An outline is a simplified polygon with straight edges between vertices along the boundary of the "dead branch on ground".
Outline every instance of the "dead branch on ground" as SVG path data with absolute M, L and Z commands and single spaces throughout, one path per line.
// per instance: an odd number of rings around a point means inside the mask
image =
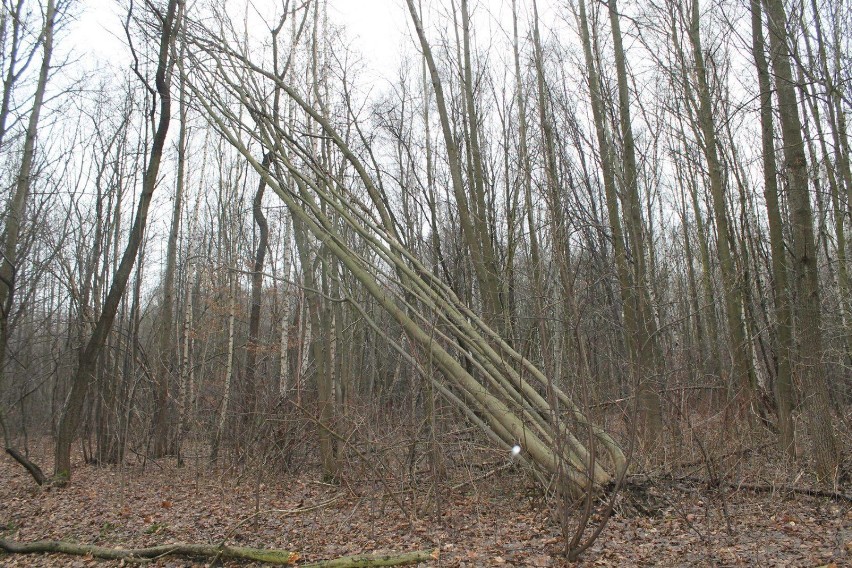
M 24 554 L 39 553 L 57 553 L 86 556 L 112 560 L 149 560 L 171 555 L 217 559 L 244 560 L 260 562 L 273 565 L 292 565 L 301 558 L 300 553 L 278 549 L 264 549 L 234 546 L 198 544 L 172 544 L 132 549 L 115 548 L 58 541 L 37 541 L 29 543 L 20 543 L 0 538 L 0 549 L 8 553 Z M 300 565 L 304 568 L 347 568 L 408 565 L 438 559 L 438 550 L 394 554 L 379 554 L 346 556 L 329 560 Z

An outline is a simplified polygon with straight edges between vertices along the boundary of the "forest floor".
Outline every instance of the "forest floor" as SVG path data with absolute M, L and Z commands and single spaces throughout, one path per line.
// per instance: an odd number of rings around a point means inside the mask
M 114 547 L 138 547 L 178 542 L 221 543 L 298 551 L 305 562 L 352 554 L 440 549 L 440 560 L 420 566 L 564 566 L 564 542 L 557 515 L 525 473 L 498 454 L 483 452 L 491 465 L 454 472 L 458 477 L 441 485 L 439 503 L 427 486 L 421 490 L 397 489 L 389 480 L 347 481 L 335 486 L 322 483 L 318 471 L 306 465 L 297 473 L 278 473 L 268 469 L 211 471 L 204 463 L 190 463 L 179 469 L 173 459 L 121 467 L 99 467 L 78 462 L 68 487 L 39 489 L 25 470 L 5 454 L 0 462 L 0 537 L 21 542 L 52 539 Z M 633 506 L 637 492 L 625 493 L 603 533 L 576 566 L 824 566 L 852 566 L 852 503 L 782 490 L 758 491 L 727 485 L 712 488 L 694 476 L 665 474 L 638 492 L 642 505 Z M 61 555 L 0 555 L 1 566 L 117 566 L 121 563 Z M 154 562 L 153 566 L 204 566 L 203 562 L 169 557 Z M 764 478 L 749 481 L 770 488 L 773 481 Z M 50 455 L 47 442 L 33 457 Z

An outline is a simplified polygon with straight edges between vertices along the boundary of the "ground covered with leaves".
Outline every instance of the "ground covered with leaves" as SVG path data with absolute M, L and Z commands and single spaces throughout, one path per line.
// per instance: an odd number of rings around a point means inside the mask
M 476 468 L 451 468 L 450 477 L 439 485 L 426 481 L 415 486 L 364 475 L 343 478 L 340 484 L 324 484 L 318 471 L 309 465 L 290 472 L 263 467 L 218 469 L 198 460 L 178 467 L 174 459 L 105 467 L 77 462 L 72 482 L 65 488 L 39 488 L 22 467 L 5 454 L 0 464 L 0 538 L 24 542 L 46 539 L 128 548 L 180 542 L 211 543 L 296 550 L 306 562 L 352 554 L 440 549 L 440 558 L 429 566 L 563 566 L 565 543 L 556 506 L 510 457 L 484 451 Z M 852 565 L 852 502 L 771 488 L 776 479 L 751 479 L 740 484 L 712 483 L 686 471 L 642 477 L 618 497 L 615 513 L 599 539 L 581 556 L 578 566 L 793 566 Z M 121 563 L 58 555 L 0 555 L 0 566 L 117 566 Z M 152 563 L 156 566 L 204 566 L 204 562 L 170 557 Z M 31 457 L 47 461 L 48 443 Z

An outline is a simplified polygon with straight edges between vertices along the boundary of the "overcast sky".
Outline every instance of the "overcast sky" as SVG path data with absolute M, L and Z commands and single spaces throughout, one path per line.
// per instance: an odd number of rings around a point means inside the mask
M 351 45 L 362 57 L 364 64 L 377 75 L 393 79 L 400 60 L 400 51 L 415 52 L 415 45 L 405 0 L 328 0 L 328 15 L 333 22 L 344 26 Z M 80 0 L 76 21 L 72 27 L 70 40 L 79 55 L 124 66 L 129 61 L 123 31 L 121 27 L 127 0 Z M 488 43 L 493 38 L 497 40 L 506 39 L 511 31 L 511 0 L 473 0 L 471 6 L 479 42 Z M 430 0 L 423 4 L 435 8 L 440 15 L 427 13 L 424 17 L 428 36 L 433 40 L 437 39 L 435 31 L 429 24 L 447 25 L 451 18 L 446 12 L 449 2 Z M 539 0 L 538 5 L 543 35 L 554 26 L 561 27 L 553 7 L 561 3 L 550 0 Z M 531 2 L 522 0 L 518 3 L 522 22 L 527 19 Z M 252 0 L 261 6 L 266 2 L 277 6 L 281 0 Z
M 329 0 L 329 16 L 335 20 L 344 23 L 348 35 L 352 40 L 355 48 L 364 55 L 365 62 L 375 70 L 396 68 L 399 59 L 398 55 L 401 47 L 406 48 L 412 44 L 407 28 L 407 13 L 402 0 Z
M 331 20 L 344 26 L 353 47 L 364 56 L 364 63 L 375 72 L 391 71 L 397 67 L 401 45 L 407 50 L 412 43 L 407 30 L 407 14 L 403 0 L 329 0 L 328 11 Z M 125 2 L 113 0 L 81 0 L 76 22 L 72 25 L 70 39 L 75 46 L 75 51 L 84 57 L 110 61 L 123 66 L 126 52 L 122 28 L 123 6 Z

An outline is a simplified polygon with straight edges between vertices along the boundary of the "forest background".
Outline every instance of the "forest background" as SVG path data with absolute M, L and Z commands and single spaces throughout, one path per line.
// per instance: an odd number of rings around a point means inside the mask
M 353 461 L 398 460 L 436 500 L 453 467 L 458 441 L 480 440 L 507 453 L 558 506 L 564 528 L 580 517 L 605 524 L 619 490 L 700 458 L 712 483 L 721 483 L 715 462 L 759 447 L 807 486 L 834 496 L 849 472 L 852 323 L 847 237 L 852 211 L 848 118 L 852 109 L 849 6 L 842 0 L 662 2 L 399 2 L 379 3 L 289 2 L 148 1 L 86 7 L 72 0 L 4 0 L 0 31 L 3 96 L 0 106 L 3 225 L 0 270 L 0 417 L 6 446 L 40 483 L 67 484 L 78 464 L 119 465 L 166 459 L 248 470 L 297 468 L 313 462 L 327 482 L 340 482 Z M 27 457 L 34 439 L 52 444 L 52 477 Z M 348 26 L 378 55 L 372 61 L 353 48 Z M 569 558 L 584 548 L 564 531 Z

